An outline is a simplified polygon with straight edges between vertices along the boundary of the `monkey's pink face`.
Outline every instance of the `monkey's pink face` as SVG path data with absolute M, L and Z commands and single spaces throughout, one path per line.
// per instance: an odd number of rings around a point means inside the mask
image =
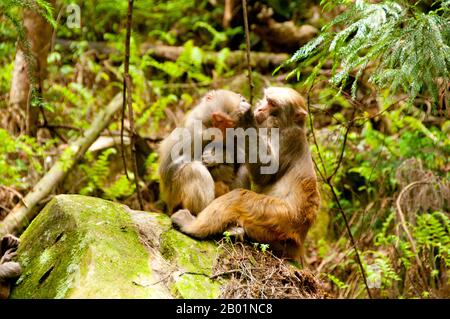
M 254 117 L 258 125 L 260 125 L 267 120 L 267 118 L 271 115 L 273 115 L 278 111 L 279 107 L 273 100 L 265 96 L 258 104 L 255 109 L 254 112 Z

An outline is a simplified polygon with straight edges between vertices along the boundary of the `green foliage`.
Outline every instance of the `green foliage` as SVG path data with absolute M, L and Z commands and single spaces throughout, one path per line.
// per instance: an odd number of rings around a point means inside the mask
M 343 289 L 348 288 L 348 285 L 343 282 L 338 278 L 334 276 L 331 274 L 326 274 L 326 275 L 330 281 L 336 285 L 339 289 Z
M 253 247 L 256 249 L 260 249 L 262 253 L 264 253 L 270 248 L 270 244 L 256 243 L 257 242 L 253 243 Z
M 13 26 L 18 35 L 18 41 L 20 44 L 24 54 L 28 66 L 27 70 L 30 81 L 32 85 L 30 104 L 34 107 L 47 107 L 39 95 L 35 87 L 34 71 L 36 67 L 36 61 L 32 56 L 30 50 L 30 43 L 26 37 L 24 28 L 20 17 L 19 16 L 19 9 L 26 9 L 31 10 L 42 16 L 54 29 L 56 26 L 56 22 L 53 18 L 53 8 L 46 0 L 3 0 L 0 4 L 0 18 L 5 17 Z
M 441 212 L 432 212 L 434 213 L 425 214 L 417 216 L 416 225 L 414 228 L 414 237 L 418 244 L 419 251 L 426 251 L 433 254 L 434 259 L 443 259 L 446 267 L 450 267 L 450 218 L 445 214 Z
M 402 90 L 408 94 L 411 101 L 420 94 L 429 94 L 436 102 L 439 95 L 439 90 L 446 90 L 450 73 L 450 34 L 448 26 L 450 19 L 448 3 L 441 1 L 436 2 L 437 9 L 424 12 L 417 6 L 404 2 L 383 1 L 375 4 L 359 0 L 354 3 L 347 3 L 348 9 L 323 28 L 321 35 L 298 50 L 283 66 L 295 67 L 290 74 L 300 76 L 300 71 L 314 63 L 316 64 L 313 70 L 305 81 L 310 84 L 317 76 L 317 72 L 327 60 L 332 59 L 332 71 L 333 75 L 330 82 L 342 89 L 346 86 L 350 75 L 354 75 L 355 79 L 350 83 L 353 97 L 356 96 L 357 83 L 368 66 L 376 62 L 376 67 L 372 72 L 370 80 L 381 88 L 389 88 L 394 92 Z
M 440 271 L 443 271 L 439 266 L 440 259 L 447 268 L 450 266 L 450 220 L 448 216 L 441 212 L 432 212 L 418 215 L 416 220 L 416 224 L 410 227 L 417 250 L 422 261 L 430 270 L 429 275 L 431 281 L 440 276 L 448 276 Z M 395 256 L 391 256 L 391 261 L 388 260 L 387 256 L 378 254 L 375 260 L 376 267 L 387 281 L 382 281 L 385 289 L 390 288 L 394 281 L 400 281 L 401 279 L 397 274 L 407 271 L 413 270 L 412 265 L 416 263 L 415 254 L 411 251 L 411 246 L 406 237 L 389 234 L 390 229 L 394 226 L 392 222 L 396 215 L 392 212 L 383 223 L 381 230 L 376 234 L 375 241 L 376 246 L 381 246 L 385 251 L 394 248 Z M 393 271 L 390 263 L 396 263 L 400 271 Z
M 35 139 L 25 135 L 22 135 L 15 139 L 5 130 L 0 128 L 0 155 L 0 185 L 16 187 L 23 189 L 28 188 L 33 181 L 29 177 L 36 173 L 39 174 L 43 172 L 43 163 L 48 151 L 55 141 L 53 140 L 49 140 L 43 145 L 39 144 Z
M 332 13 L 323 12 L 318 19 L 309 19 L 317 3 L 280 0 L 257 1 L 272 7 L 276 21 L 288 19 L 300 24 L 327 24 L 319 36 L 298 50 L 283 66 L 301 81 L 298 88 L 307 90 L 313 82 L 317 84 L 311 91 L 311 107 L 323 165 L 315 146 L 310 146 L 318 167 L 328 177 L 340 166 L 332 180 L 358 245 L 369 282 L 384 297 L 435 297 L 434 292 L 413 286 L 418 274 L 417 256 L 423 262 L 425 279 L 434 288 L 440 288 L 449 267 L 449 220 L 447 211 L 420 210 L 408 216 L 408 227 L 419 253 L 415 256 L 408 239 L 398 225 L 395 202 L 401 187 L 395 173 L 405 161 L 414 158 L 443 181 L 450 179 L 450 139 L 450 121 L 430 116 L 430 96 L 436 99 L 439 90 L 448 85 L 449 51 L 449 2 L 366 1 L 324 0 L 321 6 L 327 9 L 342 5 Z M 136 129 L 141 137 L 164 138 L 184 113 L 188 112 L 204 92 L 212 87 L 223 87 L 246 93 L 247 85 L 240 85 L 245 60 L 235 68 L 226 63 L 231 51 L 244 46 L 242 27 L 222 28 L 223 3 L 206 0 L 135 1 L 130 61 Z M 57 3 L 62 12 L 55 38 L 72 39 L 70 48 L 57 43 L 48 58 L 48 76 L 44 83 L 43 98 L 34 102 L 45 109 L 47 124 L 68 126 L 57 130 L 70 142 L 88 128 L 93 117 L 122 89 L 126 7 L 127 0 L 96 1 L 90 0 L 79 2 L 82 13 L 82 29 L 69 29 L 64 22 L 66 5 L 73 1 L 63 0 Z M 345 225 L 326 187 L 322 187 L 322 214 L 327 217 L 323 227 L 326 236 L 308 236 L 308 253 L 321 268 L 339 297 L 365 296 L 352 248 L 345 233 Z M 21 136 L 16 139 L 0 129 L 0 184 L 19 189 L 29 189 L 53 163 L 50 156 L 59 157 L 65 170 L 71 167 L 74 151 L 61 142 L 57 149 L 45 128 L 39 128 L 40 141 Z M 107 149 L 99 154 L 87 153 L 80 167 L 82 172 L 68 190 L 121 201 L 134 193 L 135 185 L 116 166 L 121 160 L 115 149 Z M 6 108 L 17 38 L 24 40 L 20 14 L 22 8 L 33 1 L 2 0 L 0 7 L 0 108 Z M 369 79 L 381 89 L 375 101 L 389 126 L 380 130 L 379 116 L 370 119 L 366 108 L 366 90 L 375 87 L 367 83 Z M 157 195 L 158 172 L 158 154 L 152 151 L 145 163 L 150 198 Z M 161 58 L 142 48 L 162 43 L 184 47 L 176 61 Z M 342 162 L 338 161 L 348 121 L 355 104 L 348 98 L 349 91 L 358 99 L 355 121 L 349 134 Z M 271 78 L 254 69 L 255 85 L 286 85 L 277 78 Z M 267 48 L 264 37 L 254 36 L 251 50 L 258 51 Z M 50 9 L 42 0 L 37 2 L 37 10 L 50 18 Z M 120 125 L 119 115 L 108 128 L 108 132 L 117 135 Z M 264 252 L 271 247 L 255 242 L 255 250 Z M 224 232 L 225 241 L 232 242 L 231 233 Z M 238 25 L 241 16 L 236 15 L 232 26 Z M 414 102 L 406 105 L 404 92 Z M 333 85 L 326 85 L 316 80 L 330 80 Z M 260 7 L 255 3 L 251 15 Z M 337 12 L 343 13 L 328 23 Z M 446 98 L 441 90 L 440 102 Z
M 269 244 L 260 244 L 260 246 L 259 246 L 262 252 L 265 253 L 269 247 Z
M 177 25 L 179 29 L 190 29 L 195 22 L 200 21 L 206 21 L 210 20 L 210 14 L 205 8 L 208 4 L 208 0 L 173 0 L 169 1 L 151 0 L 134 1 L 134 10 L 133 17 L 134 27 L 139 30 L 144 30 L 154 36 L 161 40 L 165 40 L 169 39 L 171 45 L 177 45 L 180 41 L 179 37 L 173 31 L 169 30 L 173 24 Z M 101 40 L 106 33 L 115 34 L 119 34 L 124 30 L 122 22 L 125 18 L 127 10 L 128 2 L 123 0 L 112 0 L 104 1 L 87 0 L 77 3 L 80 5 L 83 17 L 83 26 L 81 30 L 77 29 L 69 29 L 63 23 L 59 28 L 58 32 L 66 38 L 80 37 L 84 40 L 92 41 Z M 66 5 L 74 1 L 68 0 L 64 0 Z M 190 11 L 190 15 L 185 13 Z M 182 43 L 187 39 L 182 39 Z
M 343 161 L 333 181 L 342 206 L 351 224 L 352 233 L 357 238 L 373 233 L 374 239 L 369 244 L 360 246 L 360 252 L 364 259 L 364 264 L 370 285 L 379 287 L 378 293 L 383 297 L 416 296 L 418 288 L 421 298 L 422 290 L 407 280 L 417 275 L 417 256 L 425 266 L 424 274 L 429 285 L 438 289 L 445 289 L 446 267 L 448 268 L 448 215 L 445 211 L 437 214 L 421 209 L 416 214 L 415 222 L 407 225 L 420 255 L 413 253 L 410 242 L 398 225 L 395 202 L 401 188 L 396 174 L 401 165 L 409 173 L 408 166 L 404 166 L 406 160 L 415 159 L 420 162 L 424 170 L 430 171 L 444 181 L 449 179 L 448 166 L 450 162 L 450 153 L 447 120 L 435 125 L 426 124 L 422 119 L 426 116 L 422 110 L 404 103 L 392 107 L 392 99 L 382 93 L 377 99 L 381 110 L 390 110 L 383 113 L 384 123 L 389 123 L 388 129 L 381 131 L 374 120 L 368 120 L 368 114 L 357 118 L 348 137 Z M 332 88 L 323 88 L 319 94 L 319 106 L 314 106 L 325 111 L 334 105 L 338 105 L 343 109 L 329 117 L 331 124 L 315 132 L 328 176 L 333 172 L 337 164 L 343 141 L 345 128 L 342 124 L 349 121 L 342 115 L 351 111 L 345 99 L 336 97 Z M 347 240 L 342 234 L 345 230 L 345 226 L 334 202 L 324 189 L 323 194 L 327 207 L 332 214 L 329 236 L 335 240 L 335 236 L 341 236 L 342 245 L 333 245 L 333 249 L 327 249 L 328 240 L 316 243 L 317 254 L 325 261 L 341 250 L 354 256 Z M 334 277 L 347 278 L 349 270 L 358 271 L 357 264 L 340 262 L 338 266 L 332 266 Z M 340 296 L 347 296 L 352 293 L 358 296 L 364 292 L 364 286 L 358 286 L 357 291 L 355 287 L 348 287 L 343 292 L 335 291 Z M 322 171 L 316 147 L 312 144 L 313 155 Z M 315 116 L 320 116 L 321 112 L 316 111 Z
M 225 239 L 225 241 L 226 243 L 231 244 L 232 242 L 231 237 L 231 233 L 229 231 L 225 231 L 224 233 L 223 231 L 223 235 Z
M 128 179 L 125 175 L 121 175 L 111 186 L 105 188 L 105 186 L 103 189 L 105 197 L 105 198 L 110 199 L 115 199 L 126 198 L 132 195 L 135 191 L 135 187 L 136 187 L 134 183 L 128 180 Z
M 102 152 L 95 161 L 80 165 L 80 167 L 83 171 L 87 179 L 86 186 L 81 189 L 79 193 L 83 195 L 89 195 L 98 192 L 106 198 L 114 200 L 120 198 L 128 197 L 134 192 L 135 188 L 134 183 L 130 182 L 125 175 L 120 175 L 109 187 L 108 184 L 110 175 L 109 160 L 110 156 L 115 155 L 117 152 L 113 147 Z
M 2 0 L 2 3 L 0 3 L 0 14 L 4 14 L 15 26 L 18 20 L 14 17 L 16 12 L 15 9 L 19 8 L 23 9 L 23 8 L 32 10 L 38 13 L 50 23 L 52 27 L 56 27 L 56 23 L 53 17 L 53 9 L 51 5 L 47 1 L 43 0 Z
M 370 265 L 366 265 L 365 269 L 368 277 L 368 282 L 372 284 L 376 288 L 382 289 L 387 289 L 392 287 L 396 281 L 400 281 L 401 279 L 398 275 L 394 269 L 388 256 L 387 256 L 380 252 L 366 251 L 365 255 L 371 254 L 375 257 Z
M 70 169 L 71 169 L 74 163 L 74 157 L 76 153 L 76 152 L 73 148 L 69 147 L 68 147 L 66 148 L 65 148 L 61 155 L 59 159 L 60 164 L 61 162 L 61 167 L 64 172 L 66 172 Z
M 211 80 L 209 77 L 205 75 L 202 68 L 203 58 L 203 51 L 199 48 L 194 46 L 193 41 L 189 41 L 184 44 L 184 49 L 182 53 L 178 58 L 176 62 L 166 61 L 162 63 L 157 61 L 149 55 L 144 56 L 144 66 L 151 66 L 165 73 L 173 79 L 177 79 L 186 74 L 188 78 L 202 83 L 207 85 Z
M 0 65 L 0 92 L 8 92 L 10 88 L 11 78 L 12 80 L 13 67 L 13 63 L 8 63 L 4 65 L 5 66 Z M 0 43 L 0 56 L 2 56 L 2 52 L 1 51 L 2 46 Z
M 159 180 L 158 169 L 159 164 L 158 161 L 158 153 L 156 152 L 152 152 L 147 158 L 145 164 L 146 169 L 149 174 L 146 178 L 150 181 L 157 181 Z
M 199 21 L 194 24 L 193 29 L 195 30 L 199 28 L 202 28 L 208 31 L 212 36 L 213 37 L 209 46 L 208 45 L 208 49 L 215 49 L 218 44 L 224 43 L 227 39 L 225 32 L 221 32 L 217 31 L 214 27 L 207 23 L 202 21 Z

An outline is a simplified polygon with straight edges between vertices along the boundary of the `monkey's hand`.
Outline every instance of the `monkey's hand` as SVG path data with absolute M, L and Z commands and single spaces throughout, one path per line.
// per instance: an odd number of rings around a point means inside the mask
M 6 235 L 2 238 L 0 246 L 0 256 L 4 255 L 7 250 L 12 249 L 17 249 L 18 245 L 19 247 L 19 242 L 20 242 L 18 238 L 10 234 L 9 234 L 7 235 Z
M 182 209 L 173 214 L 171 217 L 172 222 L 175 227 L 181 230 L 185 226 L 191 223 L 195 220 L 195 217 L 191 214 L 189 210 L 185 209 Z
M 16 252 L 15 252 L 19 244 L 19 239 L 16 237 L 12 235 L 8 234 L 2 238 L 0 246 L 0 264 L 2 264 L 10 261 L 16 256 Z
M 5 264 L 3 263 L 9 262 L 17 255 L 14 248 L 11 249 L 7 250 L 4 254 L 0 259 L 0 264 Z

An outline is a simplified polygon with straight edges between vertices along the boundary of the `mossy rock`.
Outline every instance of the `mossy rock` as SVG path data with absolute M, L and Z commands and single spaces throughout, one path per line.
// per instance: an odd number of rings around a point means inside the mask
M 21 237 L 21 243 L 18 250 L 18 259 L 22 266 L 23 273 L 12 290 L 11 298 L 217 298 L 220 294 L 220 289 L 224 282 L 211 279 L 212 269 L 219 255 L 218 247 L 214 242 L 194 240 L 173 229 L 169 217 L 165 215 L 131 210 L 123 205 L 96 198 L 77 195 L 59 195 L 54 198 L 33 221 Z

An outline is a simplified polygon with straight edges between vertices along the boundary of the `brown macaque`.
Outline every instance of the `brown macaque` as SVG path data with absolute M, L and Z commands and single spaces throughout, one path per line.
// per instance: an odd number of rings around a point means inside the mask
M 161 197 L 167 205 L 168 213 L 172 214 L 175 209 L 185 208 L 195 215 L 205 208 L 215 197 L 223 194 L 237 187 L 249 188 L 249 178 L 244 165 L 238 165 L 217 161 L 215 154 L 211 154 L 211 149 L 205 151 L 205 144 L 216 144 L 223 148 L 226 129 L 236 127 L 250 112 L 250 104 L 240 95 L 228 90 L 215 90 L 208 92 L 198 105 L 188 114 L 183 124 L 184 131 L 174 130 L 168 137 L 164 139 L 159 148 L 160 158 L 159 172 L 160 178 Z M 209 128 L 216 128 L 216 133 L 222 133 L 209 136 L 204 131 Z M 188 135 L 186 141 L 182 139 Z
M 7 235 L 2 238 L 0 245 L 0 299 L 8 299 L 10 292 L 10 288 L 12 281 L 20 276 L 22 270 L 20 264 L 16 262 L 11 261 L 16 255 L 16 250 L 19 244 L 19 239 L 12 235 Z
M 317 180 L 305 133 L 305 124 L 307 113 L 304 100 L 301 95 L 291 88 L 271 87 L 264 90 L 265 96 L 259 103 L 253 113 L 256 128 L 279 128 L 279 141 L 278 146 L 270 139 L 266 139 L 263 146 L 269 150 L 274 161 L 278 160 L 278 170 L 271 174 L 264 174 L 260 171 L 263 165 L 260 161 L 246 164 L 256 191 L 241 189 L 236 189 L 216 199 L 195 217 L 186 209 L 178 211 L 171 217 L 173 224 L 186 234 L 198 238 L 203 238 L 221 233 L 231 227 L 242 227 L 249 238 L 260 243 L 268 243 L 273 250 L 283 257 L 302 261 L 303 253 L 303 245 L 308 231 L 316 217 L 320 202 L 320 196 L 317 185 Z

